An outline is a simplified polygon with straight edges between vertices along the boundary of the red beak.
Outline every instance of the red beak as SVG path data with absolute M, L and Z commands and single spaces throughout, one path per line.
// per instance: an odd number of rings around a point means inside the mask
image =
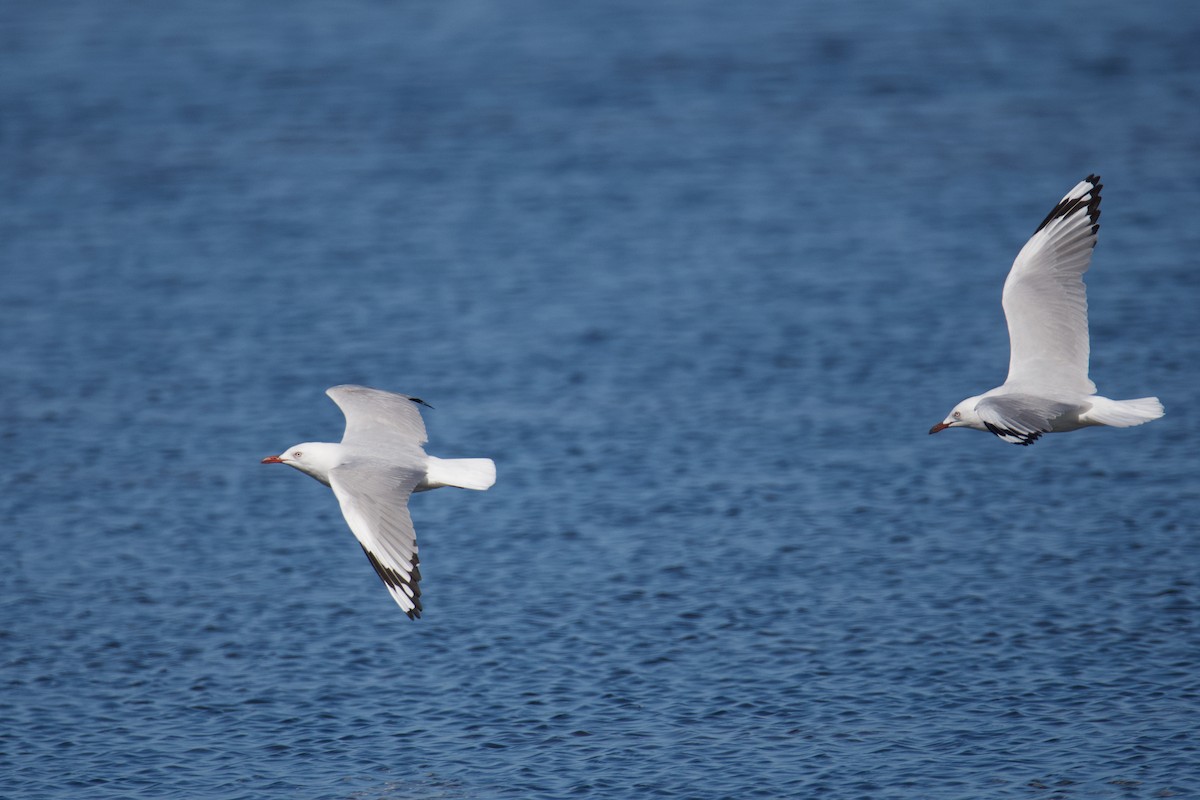
M 263 458 L 260 463 L 264 464 L 273 463 L 285 463 L 280 457 L 276 456 L 270 456 Z
M 929 434 L 934 434 L 945 429 L 950 427 L 949 423 L 941 422 L 932 427 L 929 431 Z

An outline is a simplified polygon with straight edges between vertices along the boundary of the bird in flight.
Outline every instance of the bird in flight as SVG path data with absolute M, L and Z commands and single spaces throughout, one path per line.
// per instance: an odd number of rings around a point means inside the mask
M 1088 269 L 1098 233 L 1102 184 L 1098 175 L 1088 175 L 1056 205 L 1017 255 L 1004 285 L 1002 303 L 1009 329 L 1011 353 L 1008 376 L 1003 385 L 961 401 L 943 421 L 930 428 L 930 434 L 958 426 L 990 432 L 1004 441 L 1027 447 L 1045 433 L 1070 431 L 1089 426 L 1132 427 L 1161 417 L 1165 411 L 1156 396 L 1120 401 L 1097 395 L 1094 383 L 1088 378 L 1090 349 L 1086 289 L 1081 276 Z
M 355 385 L 338 385 L 326 391 L 346 416 L 346 426 L 341 443 L 301 443 L 278 455 L 265 457 L 261 463 L 285 463 L 330 487 L 338 500 L 347 523 L 391 595 L 411 620 L 419 617 L 422 611 L 418 547 L 407 503 L 412 493 L 448 486 L 485 491 L 495 483 L 495 464 L 488 458 L 443 459 L 427 455 L 422 447 L 428 436 L 418 406 L 428 405 L 418 398 Z

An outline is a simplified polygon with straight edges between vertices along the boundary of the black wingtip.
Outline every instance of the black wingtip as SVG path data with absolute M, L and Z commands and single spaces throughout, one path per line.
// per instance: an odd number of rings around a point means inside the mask
M 1035 232 L 1040 231 L 1055 219 L 1067 217 L 1081 208 L 1085 208 L 1094 234 L 1098 232 L 1098 221 L 1100 214 L 1101 191 L 1103 187 L 1099 174 L 1089 174 L 1084 180 L 1092 185 L 1091 190 L 1081 196 L 1069 195 L 1056 205 L 1038 227 Z
M 413 571 L 411 575 L 406 578 L 403 574 L 381 563 L 364 545 L 362 549 L 375 571 L 387 586 L 392 589 L 398 589 L 402 586 L 407 587 L 411 592 L 410 598 L 415 607 L 404 611 L 410 619 L 419 618 L 423 609 L 421 601 L 421 590 L 419 584 L 421 577 L 419 569 L 417 565 L 419 560 L 415 552 L 412 557 Z
M 413 402 L 417 404 L 422 405 L 431 409 L 435 408 L 431 404 L 418 397 L 413 397 L 409 396 L 408 399 Z
M 1002 428 L 986 421 L 984 426 L 992 433 L 1006 442 L 1021 446 L 1028 446 L 1033 444 L 1043 434 L 1039 430 L 1031 433 L 1024 433 Z

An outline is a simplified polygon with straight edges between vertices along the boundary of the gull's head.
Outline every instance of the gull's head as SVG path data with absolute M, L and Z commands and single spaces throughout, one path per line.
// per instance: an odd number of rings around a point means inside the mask
M 986 431 L 986 426 L 974 410 L 982 396 L 974 396 L 961 401 L 942 422 L 934 425 L 928 433 L 933 434 L 945 429 L 955 427 L 968 427 Z
M 323 483 L 329 485 L 328 474 L 340 461 L 338 444 L 308 442 L 295 445 L 277 456 L 267 456 L 260 463 L 283 463 L 313 477 Z

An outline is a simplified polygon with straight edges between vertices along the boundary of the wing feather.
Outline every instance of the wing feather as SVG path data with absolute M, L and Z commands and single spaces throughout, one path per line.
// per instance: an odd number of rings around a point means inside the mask
M 1006 280 L 1002 300 L 1010 334 L 1011 356 L 1006 385 L 1022 385 L 1090 394 L 1095 392 L 1095 387 L 1088 377 L 1090 352 L 1086 290 L 1082 277 L 1088 268 L 1097 239 L 1102 185 L 1098 176 L 1090 175 L 1079 183 L 1057 204 L 1018 254 Z
M 1019 394 L 1003 394 L 983 398 L 975 407 L 975 411 L 988 430 L 1004 441 L 1026 446 L 1031 444 L 1044 433 L 1051 431 L 1054 421 L 1072 408 L 1069 404 L 1031 395 Z
M 427 434 L 418 406 L 427 404 L 418 398 L 355 385 L 340 385 L 328 389 L 326 393 L 341 409 L 346 419 L 346 427 L 341 443 L 356 446 L 377 446 L 382 443 L 392 446 L 399 444 L 420 446 L 427 442 Z
M 368 559 L 394 599 L 410 618 L 418 618 L 422 610 L 416 536 L 407 505 L 412 492 L 422 476 L 420 470 L 399 468 L 365 460 L 340 465 L 330 472 L 330 485 L 338 500 L 347 523 L 366 554 Z

